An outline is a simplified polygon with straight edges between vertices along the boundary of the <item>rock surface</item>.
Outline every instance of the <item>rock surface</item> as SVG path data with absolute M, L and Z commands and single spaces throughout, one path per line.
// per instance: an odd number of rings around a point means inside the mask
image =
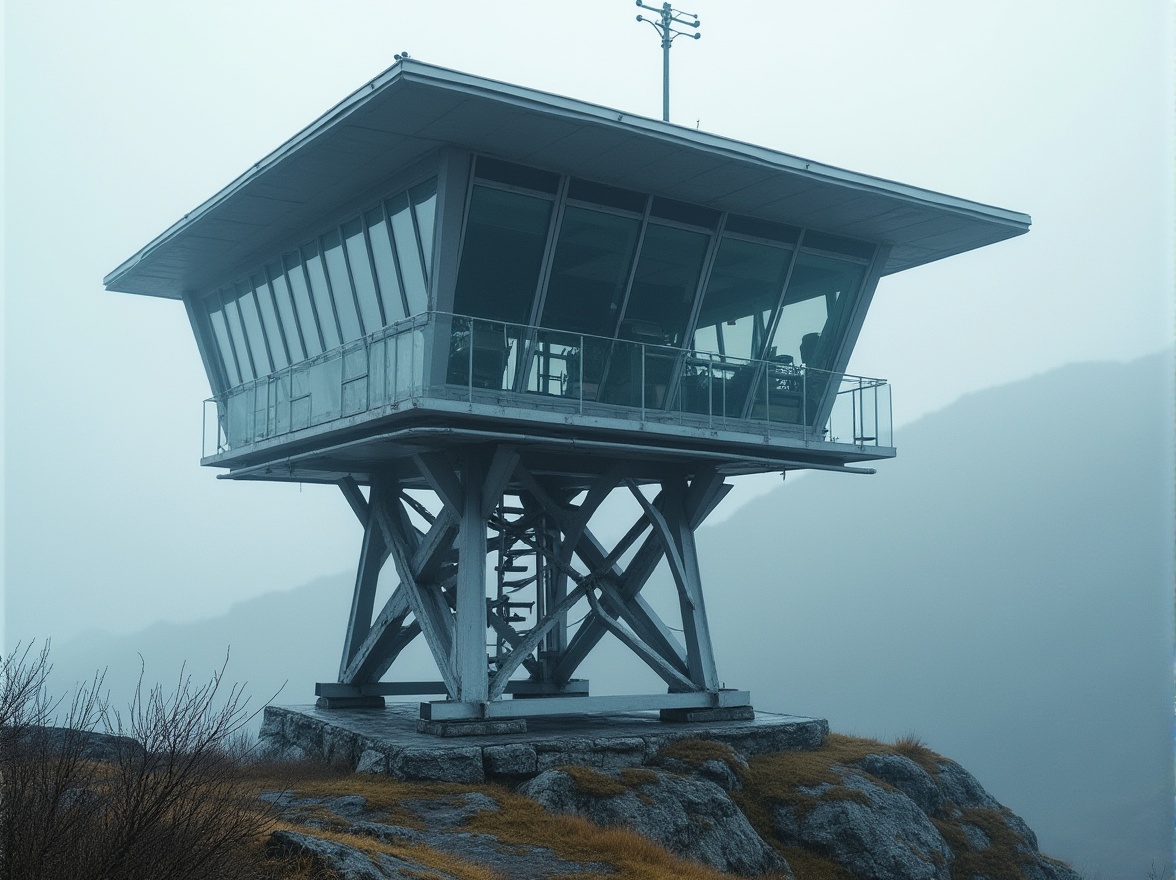
M 305 825 L 306 833 L 283 829 L 272 832 L 268 844 L 269 852 L 309 859 L 317 869 L 330 872 L 342 880 L 419 880 L 423 877 L 457 880 L 451 872 L 409 857 L 380 853 L 367 853 L 357 846 L 315 836 L 313 831 L 323 828 L 402 847 L 428 848 L 469 863 L 486 867 L 503 877 L 546 879 L 587 872 L 608 873 L 611 867 L 598 862 L 573 862 L 561 858 L 546 846 L 507 846 L 492 835 L 463 831 L 466 820 L 481 812 L 499 809 L 493 798 L 479 792 L 405 800 L 401 805 L 420 829 L 390 823 L 379 811 L 369 809 L 363 797 L 299 798 L 287 792 L 270 792 L 262 797 L 281 808 L 280 817 L 287 822 Z
M 850 796 L 825 798 L 831 788 L 814 792 L 818 798 L 816 805 L 806 810 L 785 805 L 776 806 L 773 817 L 773 830 L 780 843 L 814 850 L 838 863 L 856 878 L 902 878 L 906 880 L 950 880 L 948 864 L 953 852 L 927 815 L 906 795 L 894 789 L 885 788 L 859 774 L 847 773 L 843 778 L 845 793 Z M 853 798 L 850 793 L 858 793 L 862 799 Z
M 537 801 L 551 812 L 580 815 L 599 825 L 626 827 L 648 837 L 673 852 L 704 863 L 725 872 L 746 875 L 760 874 L 770 870 L 787 872 L 787 864 L 763 841 L 725 791 L 710 780 L 675 775 L 662 770 L 649 770 L 644 782 L 630 785 L 620 773 L 594 774 L 616 783 L 623 791 L 603 797 L 585 791 L 574 773 L 564 769 L 546 770 L 520 787 L 519 792 Z

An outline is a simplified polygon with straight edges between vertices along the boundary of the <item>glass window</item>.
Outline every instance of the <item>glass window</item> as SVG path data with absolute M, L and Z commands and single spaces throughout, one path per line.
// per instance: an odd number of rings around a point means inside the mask
M 718 211 L 687 203 L 659 197 L 654 197 L 651 207 L 651 216 L 688 224 L 712 229 L 716 227 L 720 215 Z
M 872 257 L 875 247 L 872 243 L 842 237 L 809 230 L 805 232 L 804 246 L 808 248 L 842 254 L 864 260 L 868 260 Z
M 225 318 L 223 305 L 219 293 L 207 298 L 205 302 L 216 346 L 227 382 L 230 387 L 241 384 L 241 378 Z
M 725 236 L 718 250 L 699 312 L 694 347 L 699 350 L 737 358 L 757 358 L 762 356 L 767 328 L 780 296 L 791 251 L 787 249 Z
M 650 223 L 647 227 L 628 304 L 620 330 L 620 337 L 645 343 L 681 345 L 690 315 L 709 238 L 704 233 Z
M 300 330 L 291 293 L 285 275 L 279 263 L 271 263 L 266 268 L 266 274 L 272 290 L 292 362 L 302 361 L 307 355 L 301 340 Z
M 319 319 L 316 315 L 310 291 L 307 286 L 303 265 L 297 253 L 285 256 L 286 277 L 290 286 L 303 334 L 307 357 L 313 357 L 323 351 L 322 339 L 319 334 Z M 334 321 L 333 316 L 328 313 L 326 319 L 333 325 Z
M 785 243 L 794 244 L 799 240 L 800 229 L 773 222 L 735 215 L 729 215 L 725 225 L 725 232 L 740 233 L 766 239 Z
M 248 342 L 256 375 L 260 377 L 272 372 L 273 367 L 268 355 L 266 339 L 253 291 L 246 285 L 239 283 L 236 287 L 237 303 Z
M 327 351 L 339 346 L 341 342 L 338 325 L 331 299 L 321 255 L 317 243 L 310 243 L 302 248 L 304 264 L 309 281 L 316 311 L 320 319 L 320 326 Z
M 338 231 L 332 231 L 321 237 L 322 252 L 341 330 L 344 341 L 352 341 L 360 338 L 363 334 L 342 248 L 342 241 Z
M 259 307 L 263 325 L 269 345 L 269 350 L 275 369 L 281 369 L 288 365 L 289 361 L 286 355 L 280 327 L 274 302 L 267 282 L 261 276 L 252 276 L 251 281 Z
M 226 321 L 229 328 L 240 371 L 241 381 L 249 381 L 256 376 L 244 329 L 235 295 L 232 291 L 224 290 L 222 296 L 224 301 Z
M 643 213 L 648 198 L 643 194 L 602 184 L 572 178 L 569 184 L 568 195 L 569 199 L 622 209 L 637 213 Z
M 377 280 L 387 322 L 391 324 L 408 316 L 401 295 L 400 286 L 387 225 L 381 207 L 368 211 L 365 216 Z
M 410 205 L 407 194 L 403 194 L 385 203 L 389 217 L 406 298 L 410 314 L 419 314 L 428 310 L 427 288 L 424 271 L 422 267 Z
M 424 273 L 427 285 L 431 271 L 436 207 L 436 178 L 419 185 L 410 191 L 410 197 L 413 205 L 423 260 Z
M 565 209 L 540 326 L 548 328 L 600 336 L 612 336 L 615 331 L 618 317 L 633 258 L 640 225 L 639 219 L 570 206 Z
M 503 161 L 483 157 L 477 158 L 476 177 L 499 182 L 518 187 L 555 194 L 559 185 L 559 174 Z
M 796 258 L 779 320 L 768 355 L 776 359 L 791 357 L 793 363 L 820 370 L 828 370 L 836 345 L 836 337 L 842 317 L 861 285 L 866 269 L 865 265 L 802 252 Z
M 528 322 L 541 268 L 553 203 L 546 199 L 475 185 L 472 195 L 455 293 L 454 311 L 459 314 L 517 323 Z
M 344 224 L 342 231 L 344 238 L 347 258 L 359 305 L 364 328 L 368 334 L 384 326 L 384 322 L 369 259 L 361 218 L 356 218 Z

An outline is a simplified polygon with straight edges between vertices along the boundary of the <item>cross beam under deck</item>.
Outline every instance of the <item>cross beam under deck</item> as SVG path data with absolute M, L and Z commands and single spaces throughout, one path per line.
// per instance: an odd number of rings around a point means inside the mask
M 659 709 L 669 711 L 747 707 L 749 694 L 719 688 L 693 534 L 731 488 L 713 467 L 660 466 L 656 475 L 638 474 L 633 463 L 617 462 L 592 481 L 585 493 L 570 489 L 555 476 L 535 474 L 521 450 L 508 444 L 487 443 L 414 456 L 414 474 L 373 475 L 367 497 L 350 477 L 339 484 L 365 530 L 337 682 L 318 684 L 321 705 L 331 707 L 376 702 L 385 694 L 444 693 L 446 700 L 422 703 L 422 719 L 449 721 L 517 719 L 539 715 Z M 667 684 L 665 693 L 593 698 L 575 672 L 607 633 L 613 635 Z M 631 493 L 641 512 L 626 533 L 610 548 L 593 533 L 589 523 L 601 504 L 616 491 Z M 382 681 L 400 654 L 419 635 L 424 637 L 441 677 L 437 683 Z M 671 628 L 640 594 L 664 558 L 677 590 L 680 627 Z M 377 613 L 375 602 L 379 573 L 390 558 L 400 583 Z M 426 506 L 406 491 L 409 484 L 431 486 L 437 503 Z M 585 612 L 578 624 L 568 625 L 572 609 Z M 659 488 L 650 499 L 636 480 Z M 494 571 L 497 583 L 488 582 L 488 568 Z

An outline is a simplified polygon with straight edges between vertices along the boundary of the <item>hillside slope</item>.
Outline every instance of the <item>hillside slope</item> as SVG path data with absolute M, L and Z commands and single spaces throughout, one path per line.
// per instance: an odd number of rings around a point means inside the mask
M 888 738 L 914 730 L 933 746 L 958 758 L 1040 833 L 1043 848 L 1106 880 L 1144 876 L 1152 863 L 1170 875 L 1171 811 L 1172 485 L 1171 357 L 1156 356 L 1128 364 L 1081 364 L 969 396 L 898 433 L 899 457 L 868 478 L 812 474 L 788 483 L 698 537 L 718 653 L 727 682 L 751 689 L 757 708 L 827 717 L 834 728 Z

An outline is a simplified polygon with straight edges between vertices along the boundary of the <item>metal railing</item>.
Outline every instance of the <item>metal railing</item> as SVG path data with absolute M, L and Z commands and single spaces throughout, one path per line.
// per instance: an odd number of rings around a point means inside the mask
M 490 405 L 662 425 L 827 443 L 885 447 L 892 446 L 890 387 L 885 381 L 812 369 L 784 357 L 767 360 L 742 359 L 705 352 L 685 350 L 642 339 L 614 339 L 434 312 L 417 316 L 205 401 L 203 455 L 229 451 L 326 423 L 373 417 L 409 400 L 432 398 L 464 402 L 467 406 Z

